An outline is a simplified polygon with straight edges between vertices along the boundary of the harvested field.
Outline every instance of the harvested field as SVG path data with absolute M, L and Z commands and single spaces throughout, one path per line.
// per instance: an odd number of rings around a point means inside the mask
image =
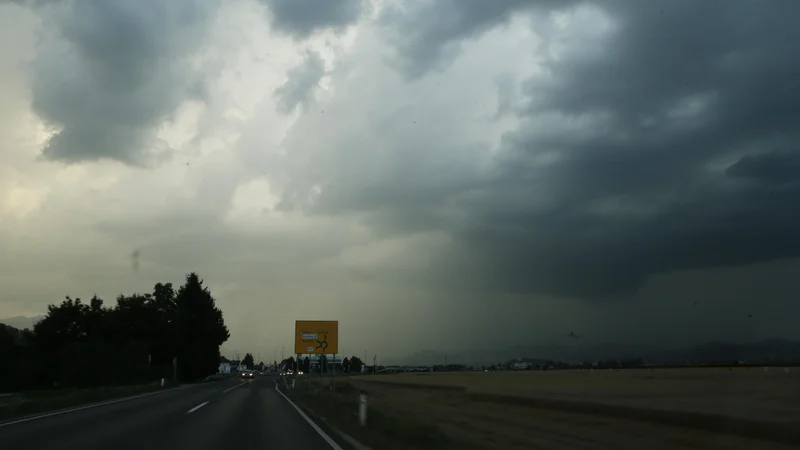
M 512 396 L 608 404 L 672 411 L 684 411 L 782 423 L 800 428 L 800 368 L 773 368 L 765 372 L 763 369 L 725 368 L 695 369 L 633 369 L 614 371 L 542 371 L 437 373 L 403 374 L 361 377 L 353 378 L 405 385 L 430 385 L 448 389 L 462 389 L 472 393 L 485 393 Z
M 436 424 L 444 433 L 469 442 L 478 447 L 520 449 L 543 448 L 587 449 L 610 448 L 694 449 L 797 448 L 800 438 L 800 370 L 788 371 L 772 368 L 767 373 L 762 370 L 694 369 L 674 369 L 603 371 L 502 372 L 405 374 L 354 377 L 349 380 L 352 385 L 369 393 L 371 405 L 390 414 Z

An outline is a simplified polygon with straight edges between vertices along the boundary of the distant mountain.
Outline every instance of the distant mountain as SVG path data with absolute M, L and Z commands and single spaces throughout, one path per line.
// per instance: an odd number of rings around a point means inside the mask
M 653 346 L 618 344 L 614 343 L 593 345 L 563 345 L 523 346 L 492 350 L 448 353 L 430 350 L 422 351 L 396 360 L 386 361 L 386 364 L 419 365 L 458 364 L 463 364 L 475 366 L 488 365 L 511 360 L 553 360 L 569 363 L 640 358 L 647 364 L 689 364 L 712 363 L 740 361 L 757 363 L 773 361 L 800 361 L 800 342 L 794 342 L 781 339 L 771 339 L 757 342 L 740 344 L 735 343 L 715 342 L 675 349 L 665 349 Z
M 429 350 L 420 352 L 398 359 L 397 364 L 408 365 L 429 365 L 449 363 L 454 364 L 463 364 L 476 366 L 496 364 L 511 360 L 553 360 L 571 363 L 600 360 L 633 358 L 662 351 L 658 347 L 616 344 L 611 343 L 598 345 L 563 345 L 521 346 L 492 350 L 480 350 L 468 352 L 448 353 Z
M 645 361 L 658 364 L 705 363 L 715 363 L 739 361 L 757 363 L 777 361 L 800 361 L 800 343 L 781 339 L 770 339 L 751 343 L 742 344 L 721 342 L 713 342 L 681 349 L 661 352 L 647 356 Z
M 23 316 L 18 316 L 4 319 L 0 319 L 0 324 L 8 325 L 21 330 L 27 328 L 32 329 L 34 325 L 45 317 L 44 315 L 40 315 L 36 316 L 29 317 Z

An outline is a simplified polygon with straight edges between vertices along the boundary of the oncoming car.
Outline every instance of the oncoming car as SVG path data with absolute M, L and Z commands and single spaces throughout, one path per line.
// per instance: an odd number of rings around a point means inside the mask
M 254 378 L 254 372 L 250 370 L 245 370 L 241 372 L 241 377 L 244 378 Z

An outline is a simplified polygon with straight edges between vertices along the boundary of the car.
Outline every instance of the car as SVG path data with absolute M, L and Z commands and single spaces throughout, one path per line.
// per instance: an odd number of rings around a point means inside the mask
M 241 377 L 244 378 L 254 378 L 254 372 L 249 370 L 245 370 L 241 372 Z

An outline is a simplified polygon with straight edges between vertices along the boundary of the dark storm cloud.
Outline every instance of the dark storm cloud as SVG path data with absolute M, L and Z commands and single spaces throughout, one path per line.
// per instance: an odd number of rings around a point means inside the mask
M 98 2 L 66 1 L 32 2 L 51 34 L 45 38 L 32 65 L 33 74 L 32 83 L 33 109 L 40 118 L 60 131 L 49 142 L 43 151 L 44 158 L 68 163 L 91 160 L 110 159 L 137 165 L 149 164 L 169 152 L 168 145 L 156 137 L 157 127 L 170 118 L 185 100 L 203 98 L 204 86 L 202 75 L 191 67 L 189 59 L 204 41 L 204 36 L 215 8 L 215 0 L 170 2 L 150 1 L 132 3 L 122 0 Z
M 285 113 L 289 113 L 299 106 L 305 106 L 313 100 L 315 91 L 321 79 L 325 73 L 325 65 L 318 53 L 309 51 L 306 55 L 304 61 L 287 73 L 287 81 L 280 87 L 275 92 L 280 109 Z
M 345 28 L 359 19 L 366 5 L 365 0 L 339 0 L 335 1 L 323 0 L 261 0 L 269 9 L 272 19 L 272 26 L 277 30 L 293 37 L 302 39 L 322 29 L 329 28 L 339 31 Z
M 426 228 L 444 230 L 454 238 L 454 248 L 427 273 L 434 282 L 506 292 L 601 298 L 633 294 L 650 275 L 683 270 L 741 265 L 800 255 L 800 236 L 796 231 L 800 209 L 796 164 L 800 140 L 800 62 L 795 56 L 800 30 L 794 23 L 800 4 L 793 2 L 764 3 L 744 1 L 712 2 L 679 1 L 649 2 L 483 2 L 477 1 L 423 2 L 421 7 L 384 16 L 385 23 L 397 31 L 394 39 L 405 75 L 417 78 L 444 66 L 460 52 L 460 43 L 509 20 L 512 14 L 527 14 L 551 52 L 541 64 L 543 71 L 523 84 L 524 99 L 519 128 L 505 135 L 490 178 L 467 174 L 455 183 L 418 179 L 432 174 L 425 170 L 425 150 L 418 151 L 417 171 L 384 179 L 383 185 L 363 189 L 345 180 L 327 186 L 315 207 L 317 212 L 367 211 L 377 231 L 417 232 Z M 544 20 L 555 7 L 562 11 L 581 9 L 584 22 L 562 32 Z M 571 36 L 558 33 L 588 33 L 603 23 L 588 7 L 609 17 L 607 35 L 583 36 L 584 48 L 559 49 Z
M 599 57 L 552 60 L 547 63 L 553 81 L 542 85 L 531 79 L 529 86 L 530 109 L 521 128 L 507 137 L 498 179 L 487 192 L 486 203 L 471 205 L 471 223 L 458 234 L 461 244 L 478 260 L 483 279 L 498 289 L 588 297 L 631 293 L 650 275 L 679 270 L 744 264 L 800 255 L 800 238 L 795 230 L 800 211 L 798 184 L 771 189 L 773 182 L 797 179 L 796 165 L 800 131 L 795 125 L 800 119 L 800 65 L 794 56 L 800 33 L 791 18 L 800 10 L 796 4 L 785 2 L 768 7 L 754 2 L 662 2 L 658 8 L 649 2 L 600 3 L 621 27 Z M 556 112 L 568 117 L 596 114 L 606 119 L 584 139 L 525 132 L 546 114 Z M 528 188 L 532 200 L 540 189 L 548 196 L 547 206 L 502 203 L 504 197 Z M 728 177 L 714 171 L 712 165 L 744 153 L 727 171 Z M 537 168 L 534 161 L 545 151 L 559 155 L 554 163 Z M 730 177 L 747 177 L 752 183 L 738 184 Z
M 394 43 L 397 49 L 397 64 L 406 76 L 413 79 L 421 76 L 430 70 L 445 66 L 459 54 L 461 41 L 486 31 L 499 24 L 507 22 L 515 12 L 522 11 L 546 12 L 555 7 L 564 8 L 575 1 L 571 0 L 498 0 L 491 1 L 479 0 L 428 0 L 412 2 L 398 7 L 384 9 L 381 19 L 394 34 Z
M 769 184 L 783 184 L 800 183 L 800 151 L 796 149 L 793 151 L 777 151 L 760 154 L 750 155 L 744 156 L 736 163 L 732 165 L 727 169 L 726 173 L 729 177 L 736 178 L 748 179 Z

